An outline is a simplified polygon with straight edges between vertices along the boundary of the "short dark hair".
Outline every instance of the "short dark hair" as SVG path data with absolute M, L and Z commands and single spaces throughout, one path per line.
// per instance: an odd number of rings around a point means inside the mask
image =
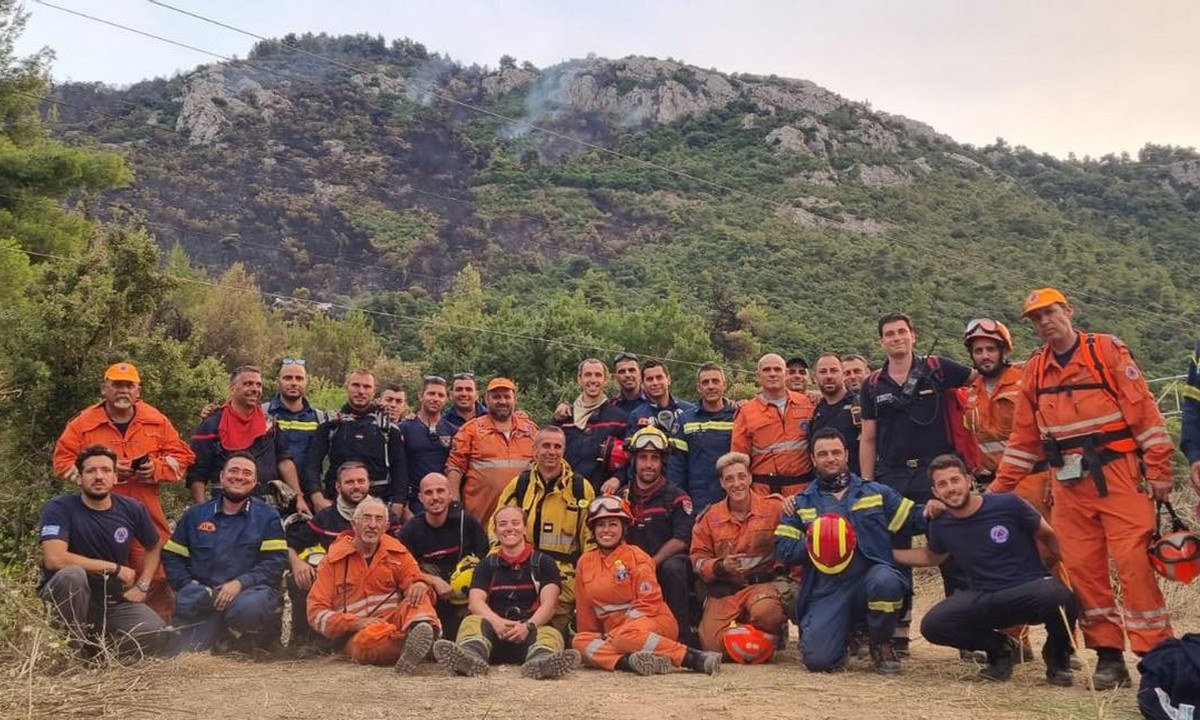
M 257 462 L 255 456 L 250 452 L 242 450 L 233 452 L 226 456 L 221 465 L 221 470 L 224 471 L 232 460 L 241 458 L 249 460 L 255 466 L 256 477 L 257 475 Z
M 928 475 L 931 482 L 936 471 L 954 468 L 958 469 L 964 476 L 970 477 L 970 472 L 965 462 L 957 454 L 947 453 L 935 457 L 930 463 L 928 467 Z
M 835 439 L 841 443 L 844 449 L 849 450 L 848 443 L 844 435 L 838 430 L 832 427 L 825 427 L 815 432 L 810 440 L 810 452 L 815 452 L 815 446 L 818 440 L 822 440 Z
M 844 363 L 854 361 L 858 361 L 869 367 L 869 362 L 864 356 L 857 354 L 850 353 L 841 356 L 840 360 Z
M 75 467 L 78 472 L 82 473 L 85 461 L 93 457 L 102 456 L 109 458 L 115 467 L 118 461 L 116 453 L 110 448 L 104 445 L 97 444 L 86 447 L 76 456 Z
M 244 373 L 252 373 L 261 375 L 262 373 L 259 367 L 252 365 L 243 365 L 234 369 L 230 374 L 230 383 L 236 382 L 239 376 Z
M 712 371 L 717 371 L 721 373 L 724 378 L 725 373 L 723 368 L 720 364 L 710 361 L 700 365 L 697 371 L 697 380 L 699 380 L 700 375 L 705 372 Z
M 883 329 L 885 325 L 899 321 L 903 321 L 911 332 L 915 331 L 910 317 L 903 313 L 890 313 L 880 318 L 878 322 L 878 335 L 882 338 Z
M 407 394 L 407 392 L 403 385 L 397 382 L 393 382 L 385 385 L 384 391 L 399 392 L 403 392 Z
M 643 379 L 647 370 L 657 367 L 661 367 L 666 375 L 670 378 L 670 373 L 669 369 L 663 361 L 655 359 L 649 359 L 642 366 L 641 371 Z

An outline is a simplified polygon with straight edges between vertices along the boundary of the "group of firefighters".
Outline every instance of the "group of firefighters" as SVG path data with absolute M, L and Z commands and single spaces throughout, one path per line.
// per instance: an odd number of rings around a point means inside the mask
M 913 566 L 940 566 L 946 596 L 923 615 L 922 636 L 982 665 L 981 679 L 1007 681 L 1015 663 L 1034 658 L 1027 626 L 1044 624 L 1046 680 L 1061 687 L 1074 683 L 1076 624 L 1096 657 L 1089 682 L 1099 690 L 1129 685 L 1124 646 L 1141 656 L 1173 635 L 1157 575 L 1189 582 L 1200 565 L 1200 539 L 1184 530 L 1159 539 L 1157 506 L 1171 494 L 1173 442 L 1139 368 L 1119 338 L 1074 329 L 1072 306 L 1059 291 L 1044 287 L 1025 298 L 1023 313 L 1045 345 L 1017 364 L 1009 329 L 990 318 L 970 320 L 962 337 L 973 367 L 915 352 L 916 332 L 907 315 L 886 315 L 877 324 L 886 362 L 872 372 L 862 356 L 824 353 L 813 364 L 768 353 L 756 363 L 757 396 L 739 403 L 727 399 L 725 371 L 713 362 L 698 367 L 695 405 L 674 397 L 667 365 L 623 352 L 614 359 L 615 395 L 608 396 L 609 367 L 593 357 L 578 364 L 579 396 L 558 406 L 543 428 L 518 408 L 517 383 L 501 376 L 488 380 L 481 404 L 474 375 L 425 376 L 413 411 L 400 386 L 389 386 L 380 399 L 370 371 L 350 373 L 345 406 L 331 413 L 308 402 L 306 361 L 283 358 L 274 399 L 262 401 L 262 372 L 248 365 L 232 371 L 228 399 L 206 409 L 189 443 L 142 397 L 140 371 L 128 361 L 107 368 L 99 401 L 70 420 L 54 451 L 54 471 L 80 489 L 47 502 L 39 525 L 44 568 L 40 594 L 57 609 L 73 645 L 88 654 L 98 650 L 271 652 L 279 642 L 284 592 L 292 606 L 289 650 L 298 655 L 339 652 L 355 662 L 392 665 L 403 674 L 432 659 L 459 675 L 480 676 L 496 663 L 519 663 L 526 677 L 552 679 L 586 666 L 650 675 L 681 667 L 713 675 L 724 661 L 766 663 L 787 642 L 789 621 L 797 625 L 802 663 L 812 671 L 830 671 L 868 654 L 877 673 L 895 674 L 909 651 Z M 1200 374 L 1192 363 L 1183 436 L 1193 484 L 1200 488 Z M 172 524 L 159 504 L 160 483 L 186 480 L 194 503 Z

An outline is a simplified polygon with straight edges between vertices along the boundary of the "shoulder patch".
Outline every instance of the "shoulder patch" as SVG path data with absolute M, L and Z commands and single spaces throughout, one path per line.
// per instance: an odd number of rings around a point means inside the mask
M 1140 376 L 1138 369 L 1133 365 L 1127 365 L 1124 370 L 1125 376 L 1130 380 L 1137 380 Z

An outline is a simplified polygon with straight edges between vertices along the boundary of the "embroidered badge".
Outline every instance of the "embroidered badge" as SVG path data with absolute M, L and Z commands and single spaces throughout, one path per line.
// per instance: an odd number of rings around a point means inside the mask
M 196 528 L 197 532 L 216 532 L 217 528 L 215 524 L 211 521 L 206 520 L 198 524 Z
M 996 525 L 991 528 L 989 534 L 992 541 L 996 544 L 1004 544 L 1009 538 L 1009 530 L 1004 525 Z
M 129 529 L 121 525 L 121 527 L 116 528 L 113 534 L 114 539 L 117 543 L 122 544 L 128 540 L 129 536 Z

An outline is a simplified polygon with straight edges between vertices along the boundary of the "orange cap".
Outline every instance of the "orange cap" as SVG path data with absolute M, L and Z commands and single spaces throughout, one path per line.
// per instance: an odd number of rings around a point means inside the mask
M 1063 293 L 1056 289 L 1047 287 L 1039 289 L 1033 291 L 1026 297 L 1022 314 L 1023 319 L 1033 312 L 1057 303 L 1068 304 L 1066 298 Z
M 497 389 L 508 389 L 514 392 L 517 392 L 517 387 L 514 381 L 508 378 L 502 377 L 497 377 L 490 380 L 486 388 L 486 392 L 490 392 Z
M 137 369 L 133 364 L 126 362 L 122 362 L 111 365 L 105 372 L 104 377 L 105 381 L 124 381 L 140 383 L 140 376 Z

